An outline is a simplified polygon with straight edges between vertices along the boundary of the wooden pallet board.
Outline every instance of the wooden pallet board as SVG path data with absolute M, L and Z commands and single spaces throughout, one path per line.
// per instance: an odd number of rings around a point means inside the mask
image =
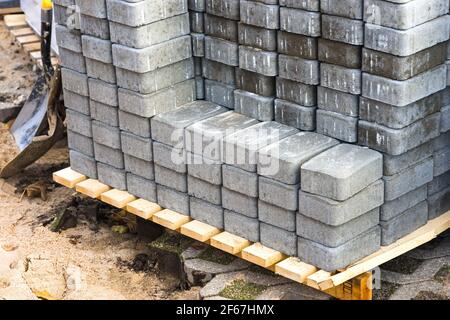
M 16 38 L 17 43 L 21 46 L 23 46 L 27 44 L 31 44 L 38 43 L 40 48 L 40 37 L 34 34 L 30 35 L 28 35 L 20 36 Z
M 450 228 L 450 211 L 439 217 L 430 221 L 424 226 L 389 246 L 383 247 L 377 252 L 365 258 L 343 270 L 332 272 L 321 270 L 294 257 L 288 257 L 277 251 L 264 246 L 259 243 L 253 243 L 245 239 L 192 219 L 188 216 L 160 207 L 158 204 L 137 198 L 127 192 L 111 189 L 101 194 L 99 198 L 103 201 L 118 208 L 125 208 L 129 212 L 165 227 L 179 232 L 196 240 L 207 243 L 216 248 L 244 259 L 252 263 L 268 269 L 280 275 L 297 282 L 325 292 L 340 299 L 351 300 L 372 300 L 372 269 L 413 249 L 435 238 L 441 233 Z M 87 182 L 88 178 L 68 168 L 54 173 L 53 177 L 56 182 L 70 188 L 80 189 L 79 185 L 83 186 L 88 189 L 97 183 Z M 84 190 L 84 194 L 94 192 Z
M 94 179 L 87 179 L 76 184 L 75 189 L 76 191 L 81 193 L 92 198 L 96 199 L 100 198 L 101 194 L 105 193 L 111 189 L 110 187 Z
M 12 7 L 10 8 L 0 8 L 0 16 L 8 15 L 12 14 L 21 13 L 23 12 L 21 8 L 19 7 Z
M 12 29 L 19 28 L 28 27 L 28 25 L 26 21 L 26 17 L 25 14 L 7 14 L 9 15 L 5 15 L 3 18 L 5 25 L 8 29 Z
M 36 33 L 31 28 L 27 27 L 26 28 L 14 29 L 10 31 L 11 35 L 15 38 L 23 36 L 33 35 Z

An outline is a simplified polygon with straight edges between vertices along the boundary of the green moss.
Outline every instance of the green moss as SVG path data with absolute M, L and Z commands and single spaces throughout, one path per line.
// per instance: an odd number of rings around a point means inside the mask
M 180 234 L 176 233 L 165 232 L 164 234 L 155 240 L 149 243 L 149 247 L 166 251 L 181 255 L 182 252 L 191 245 L 193 241 L 190 239 L 185 237 Z
M 222 297 L 234 300 L 253 300 L 268 288 L 266 286 L 249 283 L 243 280 L 234 280 L 231 284 L 221 291 L 219 295 Z
M 212 247 L 209 247 L 201 253 L 198 257 L 200 259 L 224 265 L 228 265 L 233 262 L 236 258 L 234 256 L 224 252 L 216 249 Z

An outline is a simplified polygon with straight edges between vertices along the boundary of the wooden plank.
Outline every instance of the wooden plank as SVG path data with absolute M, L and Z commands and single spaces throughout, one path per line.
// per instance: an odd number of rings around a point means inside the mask
M 70 168 L 63 169 L 57 172 L 53 173 L 53 180 L 58 183 L 66 187 L 71 188 L 71 189 L 75 187 L 75 185 L 87 179 L 87 177 L 73 170 L 69 167 Z
M 108 186 L 102 183 L 97 180 L 92 179 L 88 179 L 78 183 L 75 187 L 76 191 L 95 199 L 99 198 L 102 194 L 112 189 Z
M 13 7 L 11 8 L 0 8 L 0 16 L 5 15 L 18 13 L 22 13 L 23 12 L 21 8 L 19 7 Z
M 23 45 L 22 47 L 24 51 L 28 53 L 28 52 L 39 51 L 41 47 L 40 42 L 35 42 L 31 43 L 28 43 Z
M 29 35 L 17 37 L 16 40 L 19 44 L 20 45 L 22 46 L 26 44 L 37 43 L 40 45 L 40 37 L 37 37 L 39 36 L 32 34 L 34 35 Z
M 37 61 L 35 60 L 41 59 L 42 56 L 41 51 L 33 51 L 29 53 L 32 60 Z
M 5 15 L 3 19 L 4 19 L 5 26 L 9 29 L 26 27 L 29 25 L 27 24 L 25 14 L 8 14 L 10 15 Z
M 307 285 L 316 289 L 321 290 L 319 284 L 323 281 L 330 278 L 331 277 L 331 273 L 323 270 L 320 270 L 307 277 L 306 283 Z
M 125 191 L 119 190 L 117 189 L 113 189 L 101 194 L 100 198 L 102 201 L 107 203 L 113 206 L 121 209 L 125 208 L 128 203 L 137 199 L 132 195 Z
M 256 243 L 242 250 L 242 258 L 248 261 L 265 268 L 268 268 L 272 266 L 282 260 L 284 256 L 281 252 L 277 251 L 262 245 L 261 243 Z
M 136 200 L 131 202 L 127 204 L 126 209 L 127 211 L 140 217 L 146 220 L 150 220 L 154 214 L 162 210 L 162 209 L 158 204 L 142 199 L 138 199 Z
M 14 29 L 10 31 L 10 32 L 14 38 L 22 36 L 33 35 L 35 34 L 33 30 L 31 28 L 27 27 L 27 28 Z
M 216 235 L 220 233 L 220 229 L 217 228 L 196 220 L 195 220 L 181 226 L 180 233 L 201 242 L 206 242 Z
M 318 271 L 316 267 L 309 264 L 305 263 L 294 257 L 290 257 L 280 262 L 275 265 L 275 273 L 276 273 L 284 277 L 300 283 L 304 283 L 306 281 L 307 277 Z
M 243 249 L 251 245 L 251 242 L 241 237 L 231 234 L 227 232 L 223 232 L 211 238 L 210 243 L 213 246 L 221 250 L 231 254 L 236 255 L 240 253 Z
M 373 296 L 373 290 L 372 281 L 373 277 L 371 272 L 367 272 L 352 279 L 336 287 L 333 287 L 325 291 L 326 293 L 331 295 L 338 299 L 343 300 L 372 300 Z
M 171 230 L 175 231 L 179 230 L 181 226 L 189 222 L 191 217 L 176 212 L 171 210 L 166 209 L 161 211 L 154 214 L 152 218 L 152 221 L 165 227 Z

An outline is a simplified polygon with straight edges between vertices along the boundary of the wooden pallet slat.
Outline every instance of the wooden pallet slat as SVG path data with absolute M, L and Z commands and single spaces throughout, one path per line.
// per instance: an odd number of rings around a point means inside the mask
M 102 183 L 97 180 L 92 179 L 88 179 L 78 183 L 75 187 L 76 191 L 95 199 L 98 199 L 101 195 L 102 194 L 112 189 L 108 186 Z
M 23 50 L 27 53 L 33 52 L 36 51 L 40 51 L 41 46 L 40 43 L 41 42 L 35 42 L 31 43 L 27 43 L 23 45 L 22 46 Z
M 26 28 L 14 29 L 10 31 L 10 32 L 14 38 L 16 38 L 22 36 L 34 35 L 35 34 L 33 30 L 31 28 L 27 27 Z
M 126 207 L 126 205 L 132 201 L 136 200 L 136 198 L 132 195 L 125 191 L 120 190 L 116 189 L 111 189 L 113 190 L 106 191 L 105 193 L 101 194 L 100 198 L 102 201 L 120 209 L 122 209 Z
M 275 250 L 267 247 L 259 243 L 254 243 L 254 244 L 242 250 L 242 258 L 248 261 L 260 266 L 264 268 L 268 268 L 283 260 L 284 256 L 281 252 Z
M 3 18 L 5 25 L 8 29 L 18 28 L 27 27 L 28 25 L 26 21 L 26 17 L 25 14 L 7 14 L 9 15 L 5 15 Z
M 16 38 L 16 41 L 22 46 L 26 44 L 38 43 L 40 47 L 40 37 L 34 34 L 30 35 L 20 36 Z
M 72 189 L 76 186 L 75 185 L 87 179 L 87 177 L 73 170 L 69 167 L 61 170 L 57 172 L 53 173 L 53 180 L 58 183 L 62 185 L 71 189 Z
M 220 233 L 220 229 L 217 228 L 196 220 L 187 223 L 182 226 L 181 227 L 180 231 L 182 234 L 201 242 L 206 242 L 210 240 L 214 236 Z
M 294 257 L 290 257 L 280 262 L 275 265 L 275 273 L 276 273 L 284 277 L 300 283 L 304 283 L 306 281 L 307 277 L 313 274 L 319 270 L 316 267 L 309 264 L 303 262 L 299 259 Z
M 142 199 L 137 199 L 127 204 L 126 209 L 129 212 L 142 218 L 146 220 L 150 220 L 154 214 L 160 211 L 162 211 L 162 209 L 158 204 Z
M 175 231 L 180 229 L 182 225 L 186 224 L 190 221 L 190 217 L 168 209 L 165 209 L 154 214 L 152 218 L 152 221 L 165 227 L 171 230 Z
M 241 253 L 243 249 L 251 245 L 251 242 L 241 237 L 232 234 L 227 232 L 222 232 L 217 235 L 212 237 L 210 241 L 210 244 L 215 247 L 230 254 L 237 255 Z
M 0 8 L 0 16 L 8 15 L 12 14 L 21 13 L 23 12 L 21 8 L 19 7 L 12 7 L 10 8 Z

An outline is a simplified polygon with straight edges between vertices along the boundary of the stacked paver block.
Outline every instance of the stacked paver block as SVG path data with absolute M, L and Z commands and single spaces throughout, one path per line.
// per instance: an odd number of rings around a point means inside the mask
M 276 80 L 275 121 L 292 126 L 304 131 L 314 131 L 316 127 L 317 87 L 320 82 L 318 55 L 318 40 L 321 34 L 320 1 L 316 0 L 300 1 L 280 0 L 280 28 L 277 38 L 279 58 L 278 64 L 279 68 L 279 75 Z
M 364 43 L 363 0 L 321 0 L 322 26 L 322 36 L 319 40 L 318 49 L 318 55 L 321 62 L 321 73 L 320 77 L 321 85 L 318 90 L 317 132 L 331 136 L 345 142 L 354 143 L 358 141 L 358 132 L 359 96 L 361 92 L 361 51 Z
M 196 96 L 197 100 L 203 100 L 205 97 L 205 85 L 203 75 L 203 61 L 205 54 L 205 22 L 206 0 L 188 0 L 188 4 L 190 24 L 191 35 L 192 41 L 192 51 L 194 59 L 195 76 L 196 84 Z
M 446 43 L 449 38 L 448 0 L 429 1 L 423 0 L 397 1 L 365 0 L 365 46 L 363 53 L 362 96 L 360 104 L 359 143 L 384 153 L 385 203 L 381 209 L 382 244 L 387 245 L 425 224 L 428 218 L 427 186 L 440 172 L 436 159 L 445 152 L 434 147 L 432 141 L 440 136 L 441 109 L 443 105 L 443 97 L 446 86 Z

